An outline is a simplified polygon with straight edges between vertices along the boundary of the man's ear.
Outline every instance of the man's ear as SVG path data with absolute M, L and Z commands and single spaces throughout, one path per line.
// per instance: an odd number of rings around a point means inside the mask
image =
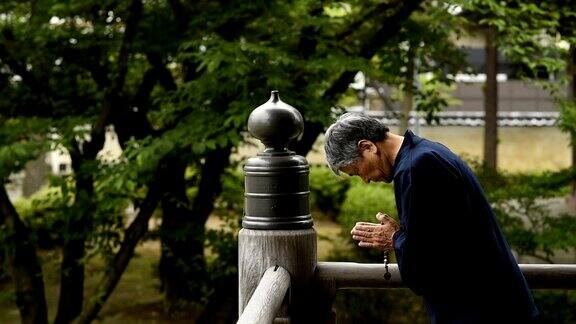
M 376 152 L 377 150 L 377 148 L 375 144 L 369 140 L 363 139 L 364 140 L 360 140 L 357 145 L 360 152 L 368 151 L 369 152 Z

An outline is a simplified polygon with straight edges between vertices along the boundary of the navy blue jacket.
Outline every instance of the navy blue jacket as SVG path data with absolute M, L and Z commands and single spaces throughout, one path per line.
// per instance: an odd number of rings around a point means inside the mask
M 468 166 L 456 155 L 443 145 L 418 137 L 408 130 L 394 164 L 394 187 L 401 229 L 394 235 L 394 247 L 403 282 L 418 295 L 422 295 L 433 323 L 526 323 L 538 314 L 532 295 L 522 274 L 498 225 L 494 214 L 478 181 Z

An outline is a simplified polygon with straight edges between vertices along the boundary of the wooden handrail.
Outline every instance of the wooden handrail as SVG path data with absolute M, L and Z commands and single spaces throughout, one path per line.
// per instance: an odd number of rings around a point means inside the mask
M 278 266 L 274 266 L 266 270 L 257 287 L 240 316 L 237 324 L 264 324 L 273 323 L 274 319 L 280 308 L 290 284 L 290 275 L 288 271 L 283 268 Z
M 576 264 L 521 264 L 519 265 L 528 283 L 530 288 L 537 289 L 563 289 L 572 290 L 576 289 Z
M 391 277 L 389 281 L 384 279 L 385 268 L 384 264 L 357 263 L 349 262 L 318 262 L 316 270 L 316 277 L 319 282 L 330 282 L 334 284 L 336 289 L 359 288 L 400 288 L 404 287 L 401 280 L 397 264 L 389 264 L 389 270 Z
M 389 281 L 384 278 L 385 268 L 384 264 L 375 264 L 344 262 L 319 262 L 316 269 L 316 277 L 319 282 L 329 282 L 338 289 L 363 288 L 400 288 L 404 287 L 400 275 L 397 264 L 389 264 L 389 270 L 391 277 Z M 571 290 L 576 289 L 576 264 L 519 264 L 520 268 L 528 282 L 530 288 L 537 289 L 566 289 Z

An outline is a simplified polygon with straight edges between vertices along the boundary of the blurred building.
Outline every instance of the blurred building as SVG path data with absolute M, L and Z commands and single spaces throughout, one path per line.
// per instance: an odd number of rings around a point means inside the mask
M 10 175 L 10 183 L 6 186 L 9 196 L 12 201 L 21 197 L 28 197 L 33 194 L 46 185 L 49 175 L 63 176 L 71 174 L 73 171 L 71 163 L 71 159 L 66 149 L 62 148 L 61 149 L 50 151 L 36 159 L 27 163 L 23 171 Z M 98 153 L 98 157 L 104 161 L 111 161 L 118 158 L 121 154 L 122 150 L 119 144 L 116 133 L 115 133 L 112 127 L 106 131 L 104 148 Z
M 535 83 L 521 80 L 521 75 L 529 72 L 527 68 L 521 64 L 514 63 L 499 54 L 498 75 L 498 98 L 499 126 L 554 126 L 559 115 L 558 109 L 550 92 Z M 471 37 L 457 41 L 471 69 L 471 73 L 452 76 L 456 82 L 450 94 L 451 98 L 450 103 L 442 112 L 438 114 L 440 125 L 451 126 L 484 126 L 484 99 L 483 88 L 486 77 L 484 39 L 479 37 Z M 360 72 L 351 86 L 357 91 L 360 104 L 349 108 L 353 110 L 361 110 L 378 117 L 384 118 L 386 122 L 395 125 L 399 123 L 398 119 L 401 102 L 393 100 L 395 89 L 387 85 L 365 80 L 364 75 Z M 539 71 L 535 78 L 545 81 L 554 81 L 557 77 Z M 416 119 L 418 114 L 413 111 L 411 121 L 412 126 L 417 123 L 424 124 L 425 120 L 421 118 Z

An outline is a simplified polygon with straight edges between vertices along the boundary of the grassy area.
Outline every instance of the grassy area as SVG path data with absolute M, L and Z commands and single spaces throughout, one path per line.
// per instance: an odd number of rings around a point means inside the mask
M 163 319 L 162 304 L 162 297 L 159 291 L 159 281 L 155 273 L 159 255 L 159 242 L 146 242 L 138 247 L 135 255 L 116 289 L 106 304 L 101 314 L 101 323 L 168 323 L 167 319 Z M 59 290 L 59 251 L 43 251 L 41 255 L 43 262 L 43 271 L 50 318 L 54 318 L 57 306 Z M 18 311 L 8 292 L 12 292 L 13 288 L 11 282 L 5 282 L 0 287 L 5 298 L 0 301 L 0 323 L 20 323 Z M 86 278 L 86 291 L 88 298 L 99 282 L 99 274 L 103 272 L 103 262 L 99 260 L 93 260 L 87 265 Z
M 136 254 L 131 261 L 118 286 L 108 301 L 100 314 L 99 323 L 121 324 L 130 323 L 144 323 L 148 324 L 163 323 L 179 323 L 165 315 L 163 309 L 162 295 L 159 290 L 160 282 L 156 274 L 160 253 L 160 246 L 159 241 L 147 241 L 137 247 Z M 59 260 L 60 256 L 58 251 L 43 251 L 41 255 L 43 260 L 43 270 L 50 318 L 53 319 L 56 311 L 59 291 Z M 334 246 L 345 247 L 345 243 L 339 238 L 340 228 L 337 224 L 327 220 L 320 219 L 315 221 L 315 227 L 318 233 L 318 252 L 320 260 L 326 260 Z M 13 288 L 11 282 L 0 283 L 0 323 L 5 324 L 20 323 L 19 314 L 13 299 Z M 98 285 L 99 275 L 103 270 L 103 262 L 99 260 L 93 260 L 87 265 L 86 282 L 86 292 L 89 297 L 94 289 Z M 225 223 L 216 217 L 211 217 L 208 222 L 208 228 L 219 228 Z M 191 322 L 182 320 L 180 323 L 186 323 Z

